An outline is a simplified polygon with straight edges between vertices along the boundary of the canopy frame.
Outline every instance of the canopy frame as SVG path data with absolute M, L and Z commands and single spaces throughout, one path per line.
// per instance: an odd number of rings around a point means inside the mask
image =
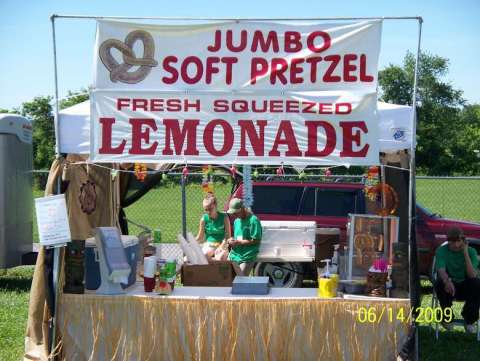
M 58 123 L 59 113 L 58 80 L 55 23 L 55 19 L 100 20 L 150 20 L 173 21 L 234 21 L 238 22 L 245 21 L 343 21 L 366 20 L 385 20 L 398 21 L 415 20 L 418 24 L 417 48 L 415 60 L 413 92 L 412 93 L 412 131 L 413 141 L 411 142 L 409 159 L 410 163 L 409 200 L 409 233 L 408 242 L 409 264 L 409 287 L 411 304 L 415 311 L 419 301 L 417 289 L 418 276 L 417 271 L 417 259 L 415 231 L 416 212 L 415 179 L 415 145 L 417 121 L 416 114 L 418 79 L 418 73 L 420 58 L 423 18 L 420 16 L 398 16 L 376 17 L 319 17 L 297 18 L 227 18 L 189 17 L 146 17 L 124 16 L 93 16 L 69 14 L 60 15 L 58 14 L 52 14 L 50 18 L 52 27 L 53 51 L 55 98 L 55 114 L 54 118 L 55 134 L 55 150 L 57 159 L 60 155 L 59 150 L 59 130 Z M 54 248 L 54 264 L 57 266 L 53 276 L 53 284 L 55 292 L 55 297 L 53 317 L 52 342 L 51 350 L 54 350 L 56 345 L 56 312 L 59 289 L 58 279 L 59 273 L 58 267 L 60 254 L 60 248 Z M 418 333 L 415 331 L 415 358 L 418 359 Z M 416 275 L 412 276 L 412 266 L 415 273 Z M 60 185 L 56 188 L 60 191 Z M 413 242 L 415 247 L 411 247 Z

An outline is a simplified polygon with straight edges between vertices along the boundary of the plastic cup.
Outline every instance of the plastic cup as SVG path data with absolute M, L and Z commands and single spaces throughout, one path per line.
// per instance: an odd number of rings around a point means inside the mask
M 155 287 L 155 278 L 153 277 L 144 277 L 144 291 L 147 292 L 153 292 L 153 290 Z
M 162 240 L 161 231 L 160 229 L 154 229 L 153 232 L 153 242 L 156 243 L 161 243 Z

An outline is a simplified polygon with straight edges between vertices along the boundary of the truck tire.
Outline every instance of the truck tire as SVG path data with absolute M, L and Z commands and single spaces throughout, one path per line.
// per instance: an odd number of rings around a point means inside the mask
M 268 262 L 260 262 L 255 266 L 254 273 L 255 276 L 264 276 L 269 277 L 269 282 L 271 287 L 290 288 L 302 287 L 304 275 L 303 274 L 303 267 L 301 263 L 291 262 L 272 263 Z

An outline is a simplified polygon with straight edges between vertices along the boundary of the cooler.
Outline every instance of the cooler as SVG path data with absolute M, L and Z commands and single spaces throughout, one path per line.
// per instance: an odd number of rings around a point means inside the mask
M 315 254 L 314 246 L 315 242 L 316 223 L 312 221 L 305 222 L 297 221 L 261 221 L 263 234 L 260 246 L 260 250 L 257 259 L 261 261 L 284 262 L 312 262 Z
M 95 290 L 99 288 L 101 282 L 100 273 L 100 269 L 97 250 L 96 247 L 95 238 L 88 238 L 85 243 L 85 288 L 89 290 Z M 120 284 L 124 289 L 132 285 L 136 282 L 136 274 L 137 262 L 139 251 L 139 247 L 138 238 L 135 236 L 122 235 L 122 241 L 126 254 L 127 260 L 131 268 L 131 272 L 128 279 L 128 284 Z

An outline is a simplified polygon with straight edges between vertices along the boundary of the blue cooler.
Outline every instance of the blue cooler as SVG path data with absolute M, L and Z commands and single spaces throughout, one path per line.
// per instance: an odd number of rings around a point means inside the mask
M 95 238 L 88 238 L 85 243 L 85 288 L 88 290 L 97 290 L 100 286 L 101 282 L 99 261 L 98 258 L 98 253 L 96 247 Z M 131 268 L 131 272 L 128 279 L 128 284 L 121 283 L 122 288 L 124 289 L 132 285 L 136 282 L 136 272 L 139 249 L 138 238 L 134 236 L 122 235 L 122 241 L 126 254 L 127 260 Z

